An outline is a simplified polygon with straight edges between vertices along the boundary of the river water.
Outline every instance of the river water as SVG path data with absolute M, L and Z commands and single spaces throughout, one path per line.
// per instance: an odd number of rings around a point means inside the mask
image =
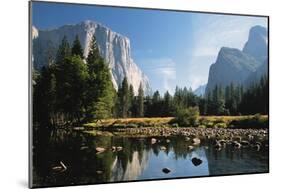
M 171 178 L 225 175 L 247 173 L 261 173 L 268 172 L 268 148 L 262 148 L 258 151 L 252 148 L 246 148 L 236 149 L 231 146 L 227 146 L 219 150 L 215 149 L 211 140 L 204 141 L 192 150 L 187 149 L 191 142 L 186 141 L 186 137 L 155 137 L 156 143 L 152 144 L 151 137 L 143 137 L 115 136 L 107 133 L 100 136 L 96 136 L 89 133 L 78 131 L 74 131 L 57 130 L 49 133 L 36 136 L 37 140 L 34 141 L 33 156 L 33 187 L 48 186 L 54 186 L 101 183 L 127 181 L 145 180 Z M 112 146 L 122 146 L 122 151 L 112 150 Z M 98 146 L 106 149 L 101 153 L 97 153 L 96 149 Z M 193 159 L 199 159 L 200 164 L 194 164 Z M 169 170 L 165 173 L 163 169 Z M 62 164 L 66 167 L 65 169 Z

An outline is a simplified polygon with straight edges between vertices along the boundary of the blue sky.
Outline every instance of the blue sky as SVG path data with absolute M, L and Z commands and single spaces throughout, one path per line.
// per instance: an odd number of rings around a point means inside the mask
M 267 19 L 262 17 L 237 16 L 183 12 L 120 8 L 66 4 L 53 3 L 33 2 L 32 11 L 32 24 L 41 30 L 55 28 L 67 24 L 75 24 L 85 20 L 93 20 L 99 22 L 117 32 L 130 38 L 132 55 L 135 62 L 149 78 L 153 90 L 158 90 L 162 93 L 167 90 L 173 92 L 176 85 L 195 89 L 201 85 L 207 83 L 209 68 L 211 64 L 215 62 L 219 49 L 224 46 L 242 49 L 247 39 L 249 30 L 253 26 L 258 25 L 267 26 Z

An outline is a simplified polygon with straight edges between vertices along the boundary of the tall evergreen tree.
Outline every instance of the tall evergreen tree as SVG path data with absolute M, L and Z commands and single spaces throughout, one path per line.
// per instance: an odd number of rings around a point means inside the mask
M 164 95 L 164 112 L 163 110 L 164 116 L 171 116 L 173 110 L 172 109 L 172 98 L 169 92 L 170 91 L 166 91 Z
M 60 45 L 59 46 L 56 57 L 56 63 L 63 63 L 65 59 L 66 58 L 70 56 L 71 56 L 71 49 L 68 41 L 66 36 L 64 36 L 62 40 Z
M 125 76 L 122 82 L 120 101 L 121 109 L 121 114 L 123 118 L 124 118 L 128 117 L 128 113 L 130 104 L 130 98 L 128 82 L 126 77 Z
M 106 118 L 112 116 L 113 112 L 114 101 L 116 94 L 111 79 L 111 77 L 108 65 L 104 62 L 103 58 L 100 56 L 96 40 L 94 35 L 91 42 L 91 47 L 87 59 L 87 65 L 89 77 L 88 81 L 87 104 L 87 113 L 89 118 L 93 117 L 99 119 Z
M 67 57 L 61 65 L 60 63 L 57 73 L 57 81 L 58 85 L 57 90 L 57 97 L 59 101 L 59 106 L 61 110 L 64 114 L 64 117 L 68 120 L 72 122 L 80 122 L 84 115 L 85 95 L 87 87 L 86 83 L 88 79 L 87 67 L 86 66 L 80 57 L 75 55 L 76 56 Z
M 41 73 L 42 74 L 38 77 L 36 81 L 36 85 L 34 85 L 33 102 L 33 110 L 34 116 L 33 118 L 35 123 L 39 123 L 44 126 L 49 127 L 50 124 L 57 124 L 54 122 L 54 117 L 51 116 L 55 114 L 56 108 L 56 95 L 55 97 L 56 89 L 56 79 L 53 72 L 52 71 L 49 66 L 47 67 L 43 67 Z
M 129 107 L 128 116 L 131 117 L 134 115 L 135 117 L 136 111 L 135 102 L 134 102 L 135 100 L 134 89 L 132 85 L 133 84 L 130 84 L 129 89 Z
M 138 117 L 143 117 L 144 115 L 144 93 L 143 88 L 141 82 L 138 90 L 138 96 L 137 98 L 138 104 L 137 108 L 138 106 L 137 112 L 138 116 L 137 114 Z
M 83 50 L 80 42 L 79 39 L 78 35 L 76 35 L 75 39 L 72 46 L 71 53 L 72 55 L 76 55 L 80 57 L 82 59 L 84 58 L 83 54 Z

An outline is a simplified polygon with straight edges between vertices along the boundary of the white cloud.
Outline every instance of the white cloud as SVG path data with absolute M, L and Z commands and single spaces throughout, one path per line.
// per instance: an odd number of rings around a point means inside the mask
M 176 78 L 176 71 L 175 62 L 170 58 L 152 58 L 150 59 L 146 59 L 141 61 L 143 66 L 145 67 L 145 70 L 147 70 L 146 74 L 148 74 L 150 78 L 154 78 L 150 81 L 153 81 L 152 86 L 154 90 L 160 90 L 161 94 L 168 90 L 169 92 L 173 92 Z
M 222 15 L 201 15 L 196 17 L 193 21 L 193 28 L 196 32 L 194 37 L 195 45 L 194 55 L 214 55 L 215 51 L 217 53 L 222 46 L 225 46 L 235 48 L 242 49 L 244 45 L 247 40 L 250 28 L 256 25 L 261 25 L 266 27 L 266 19 L 259 17 L 253 17 Z
M 193 52 L 189 53 L 191 56 L 188 63 L 189 65 L 189 83 L 194 89 L 200 85 L 207 83 L 208 76 L 208 72 L 210 65 L 216 61 L 217 55 L 221 47 L 225 46 L 228 47 L 242 49 L 246 41 L 247 41 L 250 28 L 256 25 L 267 26 L 266 18 L 258 17 L 252 17 L 238 16 L 201 14 L 193 18 L 193 23 L 192 27 L 195 32 L 194 37 L 194 47 Z M 201 62 L 203 61 L 209 61 L 207 62 Z

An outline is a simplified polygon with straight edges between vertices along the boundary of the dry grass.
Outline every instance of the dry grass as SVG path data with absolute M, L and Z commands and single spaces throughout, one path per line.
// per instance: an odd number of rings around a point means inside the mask
M 148 127 L 165 126 L 169 126 L 169 125 L 174 118 L 175 117 L 156 117 L 150 118 L 144 117 L 146 118 L 122 118 L 114 119 L 114 118 L 102 120 L 96 123 L 94 122 L 85 124 L 85 126 L 94 127 L 108 127 L 112 126 L 116 127 L 120 126 L 125 127 Z M 199 119 L 200 124 L 209 123 L 225 123 L 227 126 L 230 122 L 235 121 L 241 121 L 254 118 L 254 114 L 249 116 L 200 116 Z M 261 115 L 260 118 L 263 121 L 268 119 L 268 115 Z M 216 124 L 211 124 L 214 125 Z
M 106 119 L 100 121 L 96 123 L 94 122 L 85 124 L 85 126 L 90 126 L 94 127 L 103 126 L 124 126 L 128 125 L 133 126 L 133 125 L 138 126 L 149 126 L 164 125 L 169 123 L 173 118 L 174 117 L 156 117 L 154 118 L 130 118 Z

